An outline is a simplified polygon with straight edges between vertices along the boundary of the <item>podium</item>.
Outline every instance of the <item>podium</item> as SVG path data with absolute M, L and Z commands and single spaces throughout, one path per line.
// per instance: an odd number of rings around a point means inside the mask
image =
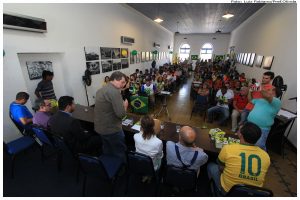
M 274 123 L 271 128 L 266 144 L 267 145 L 267 149 L 272 151 L 278 154 L 281 154 L 284 158 L 284 146 L 286 142 L 292 127 L 294 123 L 296 118 L 296 114 L 290 111 L 283 109 L 281 109 L 274 119 Z M 288 127 L 290 127 L 288 131 L 286 136 L 285 137 L 285 133 Z M 280 113 L 285 113 L 283 114 Z

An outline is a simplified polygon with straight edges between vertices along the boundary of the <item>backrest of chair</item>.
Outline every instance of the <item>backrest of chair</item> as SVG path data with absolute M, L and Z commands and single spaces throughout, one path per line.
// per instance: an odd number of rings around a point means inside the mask
M 33 132 L 34 132 L 38 139 L 42 141 L 42 143 L 52 146 L 54 146 L 52 142 L 51 142 L 49 137 L 48 136 L 44 131 L 44 130 L 41 129 L 36 127 L 32 127 Z
M 79 153 L 78 155 L 79 157 L 80 166 L 83 171 L 86 175 L 90 175 L 91 177 L 98 178 L 104 178 L 109 179 L 105 169 L 99 159 L 96 157 L 91 156 L 84 154 Z
M 20 132 L 20 133 L 24 135 L 24 131 L 25 131 L 24 127 L 23 127 L 13 119 L 13 116 L 11 112 L 9 112 L 9 116 L 12 121 L 13 122 Z
M 137 152 L 132 151 L 128 151 L 127 154 L 128 168 L 130 172 L 138 175 L 148 176 L 146 175 L 152 176 L 156 175 L 155 174 L 153 163 L 151 157 L 148 156 Z
M 166 184 L 176 186 L 184 190 L 193 189 L 196 187 L 197 183 L 197 174 L 195 170 L 187 169 L 185 169 L 178 167 L 170 165 L 169 164 L 166 168 L 164 179 L 164 181 Z
M 255 186 L 240 184 L 236 184 L 238 185 L 234 185 L 226 195 L 226 196 L 237 197 L 271 197 L 273 196 L 273 192 L 271 190 L 264 188 Z
M 208 103 L 208 96 L 205 96 L 197 95 L 196 102 L 197 104 L 204 105 Z

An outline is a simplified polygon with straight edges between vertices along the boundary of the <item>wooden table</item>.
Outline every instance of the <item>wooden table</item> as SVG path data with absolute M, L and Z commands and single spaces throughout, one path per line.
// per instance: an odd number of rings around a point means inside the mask
M 215 148 L 215 146 L 213 142 L 210 138 L 208 133 L 210 129 L 202 129 L 195 127 L 193 127 L 197 134 L 196 142 L 195 142 L 197 146 L 203 149 L 207 152 L 215 153 L 219 153 L 220 149 Z M 94 108 L 92 107 L 83 106 L 78 104 L 75 105 L 75 110 L 72 114 L 74 118 L 78 119 L 86 123 L 94 123 Z M 178 124 L 170 122 L 164 122 L 164 128 L 160 133 L 158 136 L 161 140 L 165 141 L 169 141 L 178 142 L 179 136 L 177 132 L 176 131 L 176 126 L 178 125 L 183 126 L 182 124 Z M 138 131 L 131 128 L 132 127 L 131 125 L 125 126 L 123 124 L 123 129 L 124 131 L 127 135 L 127 137 L 132 137 L 133 140 L 133 135 L 138 132 Z M 141 117 L 141 116 L 136 115 L 132 114 L 127 114 L 127 118 L 132 118 L 134 122 L 135 123 L 139 121 Z

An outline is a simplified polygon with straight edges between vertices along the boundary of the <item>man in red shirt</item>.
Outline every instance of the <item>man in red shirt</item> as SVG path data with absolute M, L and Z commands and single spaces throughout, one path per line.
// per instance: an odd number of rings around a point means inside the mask
M 261 92 L 261 88 L 265 86 L 266 85 L 270 84 L 274 77 L 274 73 L 270 71 L 263 73 L 263 75 L 261 85 L 254 90 L 253 89 L 249 90 L 248 95 L 248 103 L 245 108 L 241 114 L 241 120 L 239 123 L 239 125 L 241 125 L 246 121 L 249 114 L 252 109 L 253 109 L 254 105 L 250 102 L 252 100 L 250 99 L 255 99 L 262 98 Z
M 240 92 L 235 94 L 234 96 L 233 105 L 233 109 L 231 117 L 232 121 L 232 132 L 236 132 L 238 127 L 237 126 L 237 120 L 238 118 L 241 114 L 248 102 L 247 93 L 248 95 L 248 88 L 246 87 L 242 87 Z

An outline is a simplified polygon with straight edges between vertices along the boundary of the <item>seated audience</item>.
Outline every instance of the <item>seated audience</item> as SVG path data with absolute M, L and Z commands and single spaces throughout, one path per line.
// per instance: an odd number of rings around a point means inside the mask
M 42 128 L 47 129 L 48 129 L 48 120 L 50 119 L 51 115 L 50 110 L 51 112 L 51 102 L 49 100 L 45 99 L 45 100 L 40 98 L 35 102 L 38 109 L 36 113 L 34 114 L 33 119 L 33 124 L 37 125 Z
M 220 120 L 219 118 L 218 124 L 221 125 L 226 121 L 230 114 L 228 105 L 231 103 L 233 96 L 232 96 L 233 94 L 227 91 L 227 87 L 226 86 L 222 86 L 222 88 L 218 91 L 216 95 L 217 101 L 218 102 L 217 105 L 211 108 L 209 108 L 207 112 L 208 116 L 208 122 L 211 123 L 212 123 L 213 119 L 213 114 L 216 113 L 221 113 Z
M 256 145 L 260 147 L 265 150 L 266 150 L 266 141 L 272 125 L 273 125 L 274 121 L 274 119 L 279 111 L 281 107 L 281 102 L 278 98 L 274 97 L 275 95 L 275 87 L 269 84 L 263 86 L 261 92 L 262 98 L 257 99 L 253 99 L 251 102 L 254 104 L 254 108 L 252 110 L 249 114 L 247 120 L 255 124 L 261 128 L 261 132 L 262 132 L 261 136 L 257 142 Z
M 18 92 L 16 96 L 16 100 L 10 104 L 10 106 L 9 111 L 11 116 L 14 121 L 26 130 L 30 129 L 30 124 L 32 124 L 32 119 L 33 117 L 31 113 L 25 105 L 27 102 L 29 98 L 29 94 L 25 92 Z
M 163 144 L 161 140 L 156 137 L 155 129 L 155 122 L 150 116 L 146 115 L 142 117 L 141 122 L 141 130 L 140 132 L 135 134 L 134 137 L 136 152 L 137 152 L 150 156 L 152 159 L 155 171 L 159 169 L 161 164 L 161 160 L 163 156 Z
M 102 86 L 106 85 L 109 81 L 109 76 L 105 76 L 104 81 L 102 85 Z
M 97 134 L 86 131 L 81 127 L 80 121 L 72 117 L 72 113 L 75 109 L 74 98 L 69 96 L 61 96 L 58 101 L 59 107 L 59 111 L 53 115 L 50 119 L 48 123 L 52 133 L 56 135 L 62 136 L 64 140 L 74 153 L 83 153 L 88 154 L 94 156 L 99 156 L 102 151 L 102 143 L 101 136 Z
M 146 83 L 143 85 L 142 86 L 141 90 L 144 94 L 145 92 L 149 98 L 149 103 L 150 101 L 151 106 L 154 106 L 155 102 L 155 98 L 156 88 L 154 84 L 152 82 L 151 78 L 147 78 L 149 79 L 146 79 Z
M 231 117 L 232 121 L 232 132 L 236 132 L 238 127 L 237 122 L 238 117 L 240 116 L 243 110 L 248 102 L 248 98 L 247 96 L 248 92 L 248 88 L 246 87 L 242 87 L 241 91 L 238 93 L 234 95 L 233 106 L 234 109 L 233 109 Z
M 217 189 L 221 195 L 225 195 L 234 185 L 239 184 L 244 184 L 257 186 L 262 188 L 264 183 L 266 174 L 270 165 L 270 158 L 268 154 L 264 151 L 258 147 L 254 145 L 261 136 L 261 131 L 259 127 L 251 122 L 247 122 L 239 129 L 238 135 L 240 140 L 240 144 L 231 144 L 223 146 L 217 160 L 217 164 L 212 162 L 208 164 L 207 169 L 209 179 L 214 181 L 215 185 Z
M 171 141 L 168 141 L 166 145 L 166 151 L 167 165 L 171 165 L 179 167 L 186 168 L 194 170 L 199 174 L 200 170 L 200 167 L 206 163 L 208 159 L 208 157 L 206 153 L 204 153 L 203 149 L 200 148 L 195 145 L 196 135 L 196 134 L 195 130 L 188 126 L 184 126 L 180 129 L 179 136 L 179 142 L 175 143 Z

